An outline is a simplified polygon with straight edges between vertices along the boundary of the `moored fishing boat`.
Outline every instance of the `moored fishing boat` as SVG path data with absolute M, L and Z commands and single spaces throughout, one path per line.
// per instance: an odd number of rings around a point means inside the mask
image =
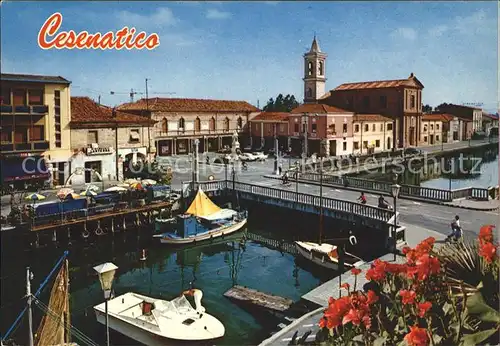
M 161 243 L 170 244 L 186 244 L 223 237 L 234 233 L 242 229 L 247 224 L 247 211 L 237 211 L 230 209 L 222 209 L 212 202 L 200 188 L 195 198 L 185 214 L 179 215 L 173 221 L 164 223 L 157 220 L 155 227 L 157 230 L 167 226 L 172 227 L 172 231 L 154 235 L 154 237 L 159 238 Z
M 295 241 L 296 248 L 301 256 L 312 262 L 328 269 L 339 270 L 340 264 L 338 250 L 337 246 L 325 243 L 320 244 L 309 242 Z M 343 257 L 343 266 L 348 269 L 359 266 L 365 262 L 355 255 L 345 252 Z

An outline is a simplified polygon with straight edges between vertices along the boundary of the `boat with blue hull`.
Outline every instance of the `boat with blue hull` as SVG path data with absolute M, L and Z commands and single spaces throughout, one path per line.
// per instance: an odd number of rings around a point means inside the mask
M 212 202 L 200 188 L 195 198 L 185 213 L 170 220 L 168 224 L 169 231 L 160 234 L 156 234 L 152 237 L 159 238 L 161 243 L 175 245 L 189 244 L 207 240 L 212 240 L 216 238 L 227 236 L 243 229 L 247 222 L 248 215 L 247 211 L 238 211 L 231 209 L 222 209 Z M 166 227 L 164 219 L 157 219 L 155 226 L 156 230 L 161 229 Z

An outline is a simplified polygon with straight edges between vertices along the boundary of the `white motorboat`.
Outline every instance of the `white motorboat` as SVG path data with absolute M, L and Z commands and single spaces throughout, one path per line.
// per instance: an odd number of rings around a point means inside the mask
M 192 307 L 188 300 L 183 295 L 170 301 L 161 300 L 130 292 L 108 300 L 109 329 L 110 328 L 136 341 L 149 346 L 171 344 L 175 345 L 182 341 L 202 341 L 211 340 L 223 337 L 225 333 L 225 327 L 218 319 L 206 313 L 201 304 L 201 295 L 197 300 L 195 296 L 196 310 Z M 106 324 L 105 307 L 104 302 L 94 307 L 97 321 L 102 324 Z
M 309 242 L 295 241 L 295 245 L 300 255 L 314 263 L 329 269 L 339 270 L 339 259 L 337 250 L 337 246 L 325 243 L 320 244 Z M 344 268 L 347 269 L 360 266 L 365 262 L 356 256 L 346 252 L 344 258 Z

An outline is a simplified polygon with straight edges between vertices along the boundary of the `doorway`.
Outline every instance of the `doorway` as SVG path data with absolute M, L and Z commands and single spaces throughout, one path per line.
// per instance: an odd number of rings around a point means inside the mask
M 88 161 L 90 162 L 85 162 L 85 183 L 91 183 L 92 181 L 92 173 L 91 169 L 95 170 L 95 171 L 101 175 L 101 161 Z

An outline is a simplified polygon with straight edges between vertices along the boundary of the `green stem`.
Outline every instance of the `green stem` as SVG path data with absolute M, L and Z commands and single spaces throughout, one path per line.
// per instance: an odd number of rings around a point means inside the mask
M 428 326 L 428 329 L 430 336 L 432 346 L 436 346 L 435 345 L 433 338 L 432 327 L 432 322 L 429 317 L 427 322 Z

